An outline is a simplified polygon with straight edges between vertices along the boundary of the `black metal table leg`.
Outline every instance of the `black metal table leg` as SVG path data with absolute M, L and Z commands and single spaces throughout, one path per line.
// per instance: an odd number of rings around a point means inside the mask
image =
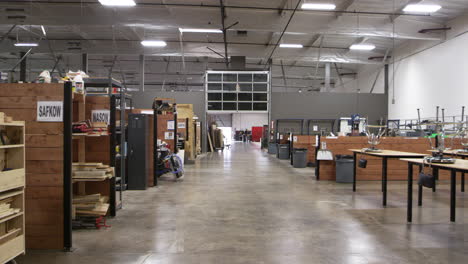
M 383 186 L 382 184 L 383 198 L 383 206 L 386 206 L 387 204 L 387 164 L 388 160 L 387 157 L 383 157 L 382 162 L 382 180 Z
M 450 220 L 451 222 L 455 222 L 455 218 L 456 200 L 456 170 L 451 170 L 451 178 L 450 197 Z
M 461 176 L 461 192 L 465 192 L 465 173 L 462 173 Z
M 356 176 L 357 170 L 356 166 L 357 160 L 356 161 L 357 157 L 357 156 L 356 152 L 353 152 L 353 192 L 356 192 Z
M 432 190 L 433 188 L 433 192 L 436 192 L 436 189 L 437 181 L 439 177 L 439 169 L 437 168 L 433 168 L 433 172 L 434 184 Z
M 407 222 L 412 222 L 412 201 L 413 189 L 412 191 L 413 185 L 413 166 L 409 161 L 408 164 L 408 181 L 407 200 Z
M 423 186 L 419 184 L 418 185 L 418 206 L 422 206 L 422 200 L 423 190 Z M 419 165 L 419 172 L 421 173 L 423 169 L 423 165 Z

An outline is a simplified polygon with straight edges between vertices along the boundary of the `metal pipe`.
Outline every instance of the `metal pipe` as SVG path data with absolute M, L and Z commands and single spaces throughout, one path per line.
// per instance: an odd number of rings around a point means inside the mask
M 302 9 L 297 12 L 306 13 L 319 13 L 342 14 L 353 14 L 360 15 L 358 14 L 371 15 L 394 16 L 403 16 L 426 17 L 431 15 L 429 14 L 421 14 L 398 12 L 399 13 L 389 12 L 359 11 L 335 10 L 304 10 Z M 218 9 L 221 7 L 217 5 L 199 4 L 191 4 L 169 3 L 137 3 L 137 6 L 161 6 L 178 7 L 201 8 L 207 8 Z M 290 8 L 267 7 L 255 6 L 226 5 L 225 5 L 224 7 L 228 9 L 238 9 L 257 10 L 277 12 L 282 11 L 294 11 L 294 9 Z M 101 5 L 97 2 L 85 1 L 59 1 L 43 0 L 45 1 L 36 2 L 37 4 L 70 5 L 84 5 L 82 4 L 91 5 Z M 1 3 L 10 4 L 20 4 L 16 1 L 4 1 Z
M 276 49 L 279 45 L 282 39 L 282 38 L 286 31 L 289 26 L 289 25 L 297 10 L 301 2 L 301 0 L 298 0 L 298 2 L 286 25 L 281 34 L 277 42 L 269 56 L 267 60 L 266 59 L 266 63 L 270 63 L 269 62 L 273 55 Z M 267 65 L 268 64 L 265 64 L 265 68 Z
M 52 39 L 47 40 L 54 41 L 103 41 L 124 42 L 141 42 L 141 40 L 118 39 L 67 39 L 56 38 Z M 279 44 L 271 43 L 261 43 L 239 42 L 231 42 L 227 41 L 228 46 L 229 45 L 239 45 L 262 46 L 279 46 Z M 224 41 L 200 41 L 188 40 L 184 40 L 184 43 L 203 44 L 224 44 Z M 325 46 L 321 48 L 327 49 L 348 50 L 350 48 L 346 47 Z M 179 43 L 179 40 L 165 40 L 166 43 Z M 306 48 L 320 48 L 317 46 L 309 46 L 308 47 L 307 45 L 302 47 Z
M 21 64 L 22 61 L 29 55 L 32 50 L 32 48 L 30 48 L 14 66 L 10 71 L 10 72 L 14 72 L 14 71 L 19 64 Z
M 229 66 L 228 52 L 227 35 L 225 24 L 225 9 L 224 5 L 223 0 L 220 0 L 221 19 L 222 25 L 223 38 L 225 53 L 225 60 L 226 68 L 230 67 Z

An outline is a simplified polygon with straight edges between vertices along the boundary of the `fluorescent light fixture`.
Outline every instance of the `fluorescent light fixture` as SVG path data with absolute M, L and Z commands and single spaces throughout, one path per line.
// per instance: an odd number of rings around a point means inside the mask
M 41 25 L 41 28 L 44 36 L 46 36 L 46 31 L 43 25 Z
M 376 48 L 375 45 L 369 44 L 354 44 L 350 46 L 350 49 L 353 50 L 361 50 L 368 51 L 372 50 Z
M 403 10 L 404 12 L 423 13 L 432 13 L 436 12 L 441 9 L 441 6 L 439 5 L 421 4 L 409 4 L 411 5 L 407 5 Z
M 303 3 L 301 7 L 302 9 L 315 10 L 334 10 L 336 9 L 336 5 L 335 4 L 317 3 Z
M 303 45 L 301 44 L 280 44 L 280 48 L 303 48 Z
M 22 42 L 24 43 L 15 43 L 14 45 L 17 47 L 37 47 L 38 45 L 38 43 L 26 43 Z
M 99 0 L 100 3 L 105 6 L 136 6 L 136 4 L 134 0 Z
M 141 41 L 141 44 L 146 47 L 163 47 L 167 46 L 167 43 L 164 41 L 155 41 L 147 40 L 145 41 Z
M 179 31 L 182 33 L 186 32 L 195 33 L 223 33 L 223 31 L 219 29 L 210 29 L 192 28 L 179 28 Z
M 143 110 L 139 113 L 144 114 L 153 115 L 154 113 L 154 111 L 148 110 Z

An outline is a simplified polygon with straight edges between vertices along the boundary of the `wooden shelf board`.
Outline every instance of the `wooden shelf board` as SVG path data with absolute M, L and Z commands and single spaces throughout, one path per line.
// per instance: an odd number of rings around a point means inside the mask
M 0 145 L 0 149 L 16 148 L 19 148 L 24 147 L 24 144 L 13 144 L 11 145 Z
M 16 213 L 7 217 L 5 217 L 1 219 L 0 218 L 0 223 L 2 223 L 10 220 L 23 215 L 23 212 L 19 212 L 17 213 Z
M 22 234 L 0 245 L 0 263 L 6 263 L 20 255 L 25 253 L 25 249 L 24 246 L 25 242 L 25 238 L 24 234 Z
M 10 123 L 8 123 L 0 122 L 0 126 L 14 126 L 23 127 L 25 126 L 25 122 L 23 121 L 14 121 Z
M 1 194 L 0 195 L 0 200 L 1 200 L 11 197 L 19 195 L 24 193 L 24 191 L 22 190 L 17 190 L 19 191 L 7 192 L 6 191 Z

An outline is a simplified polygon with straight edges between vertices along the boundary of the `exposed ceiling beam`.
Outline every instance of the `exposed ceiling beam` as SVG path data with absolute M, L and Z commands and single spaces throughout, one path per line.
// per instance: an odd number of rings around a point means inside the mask
M 336 10 L 343 11 L 343 12 L 338 13 L 336 14 L 336 18 L 338 18 L 344 14 L 344 10 L 345 11 L 347 11 L 350 6 L 354 4 L 355 0 L 347 0 L 345 1 L 341 4 L 337 6 Z
M 390 16 L 390 22 L 393 23 L 396 19 L 404 14 L 403 10 L 407 5 L 412 4 L 416 4 L 422 1 L 423 0 L 408 0 L 405 4 L 401 6 L 396 10 L 395 14 L 391 15 Z
M 307 47 L 306 54 L 308 50 L 312 47 L 313 47 L 313 46 L 316 41 L 320 39 L 321 35 L 322 34 L 317 34 L 313 35 L 309 41 L 304 47 Z M 296 60 L 290 65 L 293 66 L 299 61 Z
M 278 13 L 280 16 L 284 16 L 285 12 L 285 9 L 287 9 L 289 5 L 290 0 L 283 0 L 283 2 L 281 4 L 279 10 L 278 8 Z
M 267 60 L 266 61 L 264 66 L 266 67 L 273 55 L 276 49 L 280 43 L 281 41 L 293 18 L 302 0 L 298 0 L 298 1 L 287 23 L 284 28 L 284 29 L 279 37 L 277 42 L 270 54 Z
M 332 10 L 312 10 L 300 9 L 296 12 L 309 13 L 326 13 L 330 14 L 341 13 L 357 14 L 378 15 L 387 16 L 391 15 L 410 16 L 431 16 L 426 14 L 412 14 L 404 13 L 386 12 L 364 11 L 354 11 Z M 102 5 L 97 1 L 66 1 L 44 0 L 39 1 L 31 0 L 26 2 L 10 1 L 2 1 L 2 4 L 26 5 L 30 5 L 31 2 L 43 5 L 51 4 L 54 5 L 67 5 L 71 6 L 94 5 Z M 143 3 L 139 2 L 141 3 L 137 3 L 137 7 L 147 7 L 151 6 L 158 7 L 165 7 L 198 8 L 203 8 L 218 9 L 222 6 L 218 5 L 200 3 L 202 4 L 175 3 L 155 3 L 147 2 Z M 279 7 L 252 6 L 244 5 L 223 5 L 227 9 L 243 9 L 250 10 L 267 11 L 278 12 Z M 296 8 L 283 8 L 283 11 L 294 11 Z

